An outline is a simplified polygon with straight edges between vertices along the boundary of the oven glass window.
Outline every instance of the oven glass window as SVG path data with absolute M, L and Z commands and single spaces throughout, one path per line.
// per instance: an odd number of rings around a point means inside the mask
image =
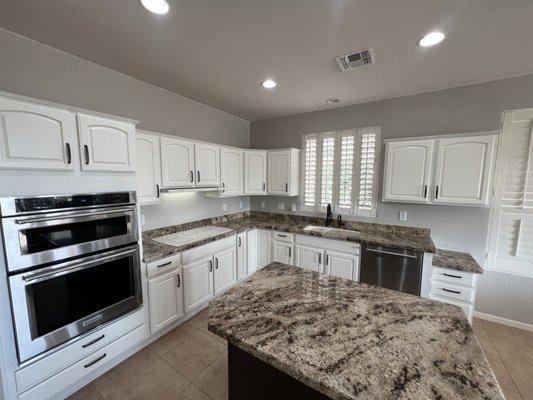
M 42 336 L 55 330 L 129 298 L 135 296 L 134 267 L 132 257 L 127 257 L 105 262 L 100 265 L 77 271 L 36 283 L 27 287 L 28 297 L 32 304 L 35 330 L 32 334 L 33 338 Z
M 127 215 L 118 217 L 50 226 L 36 228 L 23 230 L 20 232 L 23 238 L 22 243 L 26 242 L 26 249 L 22 249 L 25 254 L 32 254 L 63 247 L 127 234 L 129 217 Z

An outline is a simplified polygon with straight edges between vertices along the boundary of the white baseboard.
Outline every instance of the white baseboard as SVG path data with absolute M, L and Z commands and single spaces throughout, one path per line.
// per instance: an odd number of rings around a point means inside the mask
M 509 326 L 530 331 L 533 331 L 533 324 L 529 324 L 497 316 L 476 311 L 474 313 L 474 317 Z

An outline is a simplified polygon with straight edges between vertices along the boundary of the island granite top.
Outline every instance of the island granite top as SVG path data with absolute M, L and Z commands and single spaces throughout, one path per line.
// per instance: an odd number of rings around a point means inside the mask
M 278 263 L 273 263 L 210 302 L 208 329 L 249 354 L 269 364 L 329 397 L 336 400 L 355 399 L 479 399 L 504 400 L 503 395 L 472 330 L 471 326 L 459 308 L 451 305 L 339 278 L 330 277 L 314 272 Z
M 437 249 L 433 256 L 432 265 L 438 267 L 456 270 L 465 272 L 481 274 L 484 272 L 483 269 L 472 256 L 468 253 L 466 253 L 448 250 Z

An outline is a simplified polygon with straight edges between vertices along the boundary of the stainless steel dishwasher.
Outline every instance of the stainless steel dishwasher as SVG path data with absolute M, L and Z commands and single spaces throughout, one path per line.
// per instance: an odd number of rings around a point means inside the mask
M 360 273 L 360 281 L 366 283 L 419 296 L 421 289 L 422 267 L 422 253 L 414 251 L 393 248 L 382 246 L 367 245 L 363 246 Z

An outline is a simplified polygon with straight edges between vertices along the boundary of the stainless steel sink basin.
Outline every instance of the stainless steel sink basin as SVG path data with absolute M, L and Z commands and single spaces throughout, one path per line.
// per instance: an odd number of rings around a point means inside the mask
M 336 228 L 319 226 L 309 225 L 302 230 L 309 232 L 315 232 L 325 236 L 348 237 L 353 237 L 357 236 L 360 232 L 353 230 L 351 230 Z

